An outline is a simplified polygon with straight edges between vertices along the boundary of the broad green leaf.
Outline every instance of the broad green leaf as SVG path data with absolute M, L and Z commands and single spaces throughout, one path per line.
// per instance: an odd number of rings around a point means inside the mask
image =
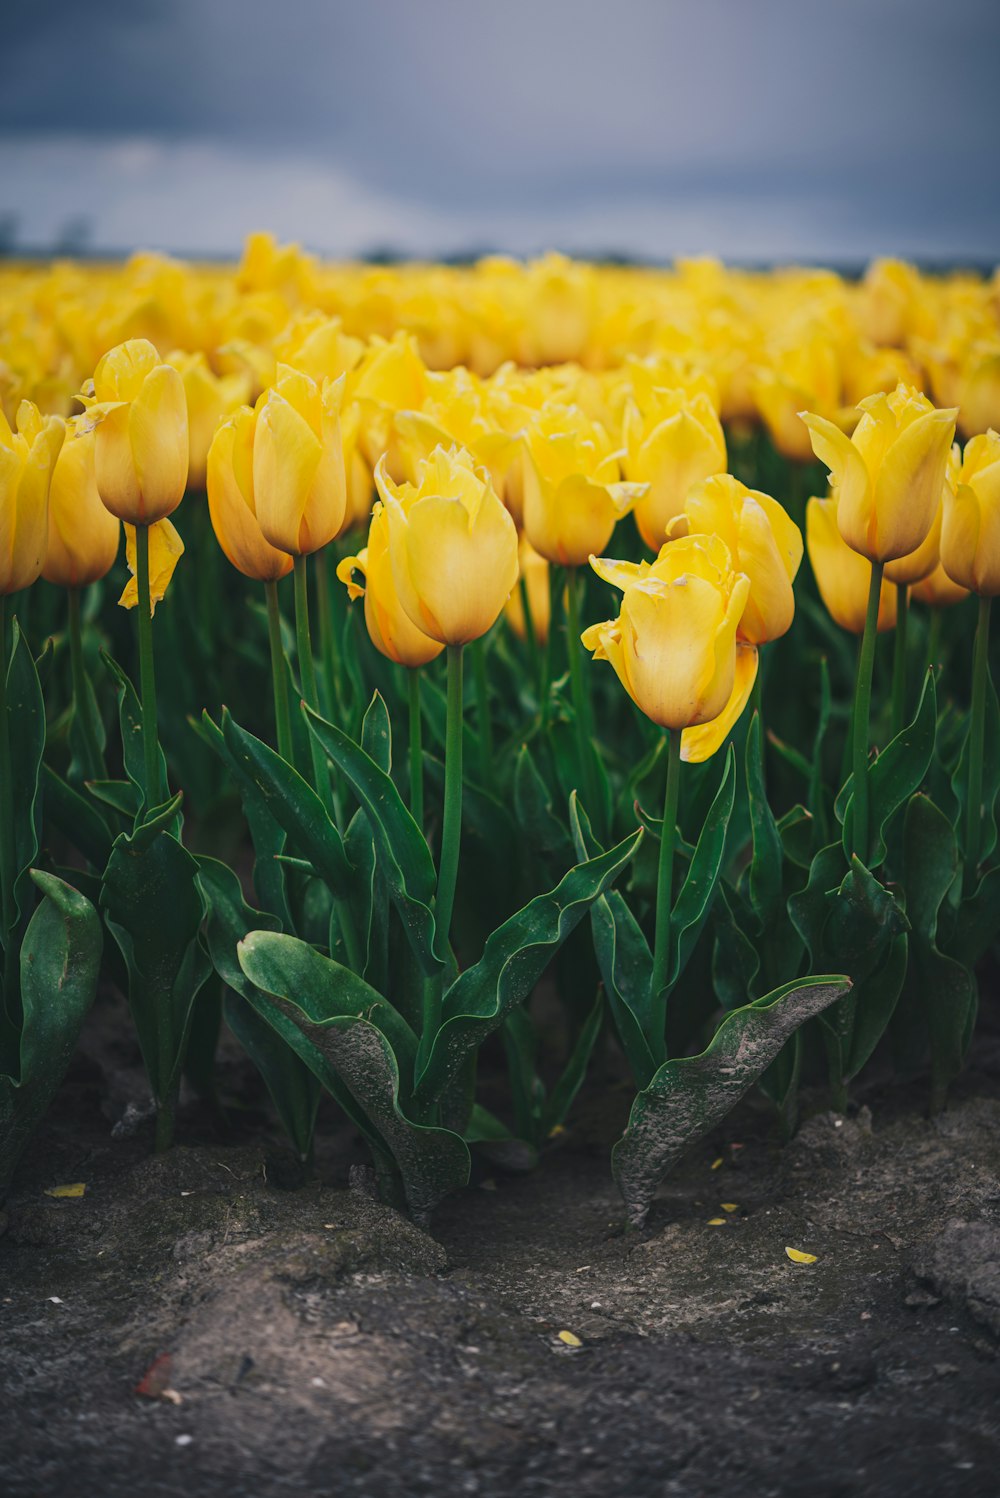
M 476 1050 L 510 1010 L 528 995 L 555 952 L 581 919 L 592 901 L 604 893 L 635 853 L 642 835 L 641 830 L 602 856 L 582 863 L 565 875 L 555 889 L 537 897 L 493 932 L 486 942 L 481 960 L 461 974 L 444 996 L 441 1027 L 415 1090 L 422 1106 L 440 1098 L 470 1052 Z
M 362 721 L 361 746 L 364 751 L 387 776 L 391 771 L 392 763 L 392 748 L 390 719 L 385 702 L 380 693 L 376 691 Z
M 356 744 L 338 728 L 305 708 L 307 721 L 314 736 L 349 783 L 370 821 L 383 876 L 391 897 L 421 965 L 429 976 L 438 972 L 442 964 L 435 952 L 435 924 L 430 906 L 436 883 L 433 861 L 426 842 L 391 778 Z
M 533 1170 L 538 1165 L 538 1148 L 528 1137 L 519 1137 L 482 1105 L 476 1104 L 462 1136 L 467 1144 L 477 1146 L 477 1153 L 500 1169 L 513 1173 L 523 1173 Z
M 13 639 L 7 677 L 7 705 L 12 783 L 16 790 L 12 798 L 14 873 L 14 926 L 8 931 L 0 930 L 0 947 L 16 947 L 20 930 L 26 921 L 34 899 L 30 870 L 37 856 L 41 829 L 40 777 L 45 741 L 45 708 L 36 667 L 27 641 L 15 619 L 12 632 Z
M 762 924 L 774 921 L 783 911 L 783 867 L 784 855 L 781 837 L 767 798 L 764 777 L 764 759 L 760 715 L 755 711 L 752 715 L 746 742 L 746 773 L 752 836 L 752 855 L 748 872 L 749 900 Z
M 106 822 L 91 801 L 45 763 L 42 772 L 45 816 L 71 844 L 77 848 L 94 868 L 102 871 L 110 854 L 112 839 Z
M 198 936 L 205 909 L 198 883 L 198 864 L 170 832 L 162 831 L 145 847 L 139 846 L 133 836 L 122 834 L 116 839 L 103 879 L 101 901 L 106 920 L 127 964 L 129 976 L 128 1000 L 156 1102 L 166 1101 L 182 1065 L 194 999 L 212 968 Z
M 250 932 L 257 929 L 274 930 L 278 923 L 275 917 L 246 905 L 237 875 L 223 863 L 203 856 L 198 859 L 200 886 L 207 906 L 206 939 L 216 971 L 228 989 L 223 1006 L 227 1022 L 263 1078 L 280 1119 L 300 1159 L 309 1158 L 321 1087 L 311 1071 L 260 1015 L 249 999 L 248 991 L 253 986 L 238 963 L 237 947 Z
M 75 889 L 52 875 L 33 870 L 31 876 L 42 897 L 29 923 L 20 952 L 20 987 L 22 1018 L 15 1073 L 0 1074 L 0 1202 L 5 1195 L 17 1161 L 61 1083 L 71 1059 L 83 1020 L 95 996 L 102 949 L 101 922 L 91 903 Z
M 712 975 L 715 994 L 724 1009 L 732 1011 L 743 1006 L 754 999 L 760 970 L 759 924 L 737 889 L 721 881 L 714 913 L 714 944 L 712 962 Z
M 809 870 L 816 847 L 818 833 L 813 816 L 803 805 L 797 803 L 778 820 L 777 826 L 786 860 L 798 868 Z
M 824 976 L 795 981 L 726 1016 L 703 1054 L 667 1061 L 633 1103 L 627 1129 L 612 1153 L 613 1174 L 624 1199 L 630 1225 L 640 1228 L 645 1221 L 657 1186 L 692 1142 L 708 1133 L 732 1108 L 769 1065 L 789 1037 L 802 1023 L 848 993 L 850 981 L 840 976 Z
M 564 826 L 554 813 L 551 795 L 536 765 L 528 745 L 523 744 L 517 754 L 514 773 L 514 808 L 521 832 L 531 848 L 541 855 L 555 858 L 564 863 L 570 854 L 570 842 Z
M 928 672 L 915 717 L 872 762 L 868 771 L 870 818 L 874 847 L 870 862 L 872 868 L 878 867 L 886 856 L 886 832 L 892 819 L 924 782 L 933 756 L 937 721 L 936 694 L 933 672 Z M 851 812 L 853 804 L 853 775 L 843 789 L 849 794 L 846 803 L 842 801 L 845 853 L 851 854 Z
M 223 710 L 222 726 L 224 742 L 241 780 L 249 781 L 261 799 L 268 813 L 285 832 L 294 850 L 305 856 L 328 884 L 335 897 L 339 899 L 349 896 L 352 875 L 339 833 L 318 795 L 297 772 L 271 748 L 242 728 Z
M 137 791 L 141 811 L 145 780 L 145 768 L 142 732 L 142 714 L 140 700 L 128 675 L 109 653 L 102 651 L 102 659 L 117 683 L 119 718 L 124 769 L 128 778 Z M 161 746 L 158 751 L 161 786 L 168 784 L 166 762 Z
M 667 975 L 667 988 L 675 984 L 683 971 L 709 913 L 720 875 L 725 851 L 726 836 L 735 796 L 735 750 L 730 744 L 722 779 L 702 827 L 689 868 L 671 913 L 670 930 L 670 957 Z
M 995 867 L 986 873 L 970 896 L 961 903 L 956 918 L 954 932 L 947 944 L 948 950 L 970 967 L 974 967 L 1000 936 L 1000 867 Z

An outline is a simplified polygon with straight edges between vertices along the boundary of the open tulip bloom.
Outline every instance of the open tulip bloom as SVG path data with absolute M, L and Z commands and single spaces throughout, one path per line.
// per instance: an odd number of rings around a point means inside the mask
M 24 1145 L 60 1081 L 99 981 L 124 992 L 150 1083 L 155 1147 L 171 1144 L 182 1081 L 214 1103 L 220 1016 L 260 1073 L 294 1153 L 309 1171 L 323 1093 L 368 1145 L 380 1194 L 426 1223 L 441 1197 L 468 1181 L 474 1153 L 505 1169 L 535 1165 L 564 1125 L 594 1055 L 631 1073 L 636 1096 L 612 1163 L 631 1225 L 644 1222 L 663 1174 L 754 1085 L 790 1134 L 802 1084 L 823 1085 L 838 1108 L 880 1044 L 903 1075 L 929 1074 L 931 1107 L 941 1108 L 967 1054 L 977 1014 L 977 965 L 1000 933 L 1000 710 L 990 664 L 991 599 L 1000 592 L 1000 337 L 995 286 L 882 261 L 857 284 L 827 272 L 749 273 L 701 260 L 665 270 L 487 259 L 467 267 L 326 265 L 257 234 L 237 268 L 128 263 L 67 267 L 0 267 L 0 1070 L 0 1202 Z M 108 348 L 110 326 L 151 332 Z

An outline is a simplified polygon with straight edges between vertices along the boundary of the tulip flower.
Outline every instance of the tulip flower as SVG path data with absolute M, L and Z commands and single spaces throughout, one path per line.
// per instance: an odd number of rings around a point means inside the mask
M 216 430 L 221 420 L 229 415 L 249 397 L 250 381 L 245 373 L 218 376 L 212 371 L 204 355 L 175 352 L 170 355 L 168 361 L 181 375 L 187 404 L 189 452 L 188 487 L 193 490 L 204 490 L 206 485 L 208 453 Z
M 515 525 L 496 495 L 485 471 L 476 469 L 470 456 L 458 449 L 438 449 L 422 467 L 418 485 L 396 485 L 389 476 L 384 458 L 375 466 L 375 484 L 387 510 L 390 557 L 397 593 L 405 613 L 421 631 L 445 645 L 458 646 L 479 638 L 492 627 L 518 579 L 518 540 Z
M 135 526 L 148 526 L 170 515 L 182 499 L 188 478 L 189 440 L 187 405 L 183 381 L 177 370 L 161 361 L 153 344 L 137 338 L 114 347 L 99 361 L 92 380 L 80 396 L 92 421 L 98 422 L 95 451 L 95 471 L 101 499 L 106 508 L 120 519 Z
M 69 589 L 82 588 L 104 577 L 116 560 L 120 537 L 120 521 L 102 504 L 97 485 L 95 460 L 96 430 L 87 417 L 72 419 L 66 426 L 66 438 L 55 460 L 49 493 L 48 538 L 42 574 L 48 582 Z
M 583 565 L 591 554 L 601 551 L 609 541 L 618 520 L 628 512 L 645 486 L 620 482 L 619 460 L 604 429 L 590 420 L 576 407 L 555 408 L 541 413 L 530 426 L 527 435 L 528 460 L 524 472 L 523 525 L 530 544 L 549 562 L 571 567 Z
M 655 405 L 641 413 L 634 403 L 626 408 L 624 473 L 627 479 L 648 485 L 635 502 L 635 519 L 644 542 L 655 552 L 662 546 L 671 522 L 684 512 L 685 502 L 692 487 L 711 476 L 725 472 L 727 457 L 725 438 L 714 404 L 704 392 L 689 396 L 682 390 L 654 392 Z
M 427 634 L 416 625 L 401 604 L 394 580 L 389 545 L 389 518 L 385 505 L 378 501 L 374 508 L 366 547 L 356 555 L 343 558 L 337 568 L 337 577 L 347 588 L 352 601 L 363 596 L 365 622 L 372 642 L 383 656 L 413 670 L 436 658 L 445 647 L 443 642 Z M 361 573 L 363 584 L 355 581 L 355 573 Z
M 41 574 L 47 549 L 50 484 L 56 461 L 64 440 L 65 422 L 57 416 L 44 417 L 32 403 L 24 401 L 19 405 L 14 432 L 0 410 L 0 598 L 29 586 Z
M 292 556 L 304 556 L 323 548 L 342 531 L 347 513 L 346 479 L 339 418 L 344 376 L 333 382 L 327 380 L 320 385 L 291 367 L 279 365 L 275 383 L 259 400 L 253 451 L 253 485 L 257 521 L 267 542 Z
M 837 526 L 835 496 L 809 498 L 806 509 L 806 547 L 822 600 L 829 614 L 841 628 L 858 635 L 864 633 L 872 567 L 845 542 Z M 896 589 L 883 580 L 879 597 L 877 624 L 880 633 L 894 628 L 896 620 Z
M 207 495 L 211 521 L 220 546 L 230 563 L 247 577 L 266 583 L 275 582 L 292 571 L 293 559 L 289 553 L 274 546 L 266 539 L 257 518 L 254 485 L 254 446 L 259 417 L 255 409 L 245 406 L 218 425 L 207 456 Z
M 969 590 L 951 579 L 939 561 L 934 570 L 912 586 L 912 596 L 920 602 L 935 609 L 953 606 L 969 597 Z
M 748 644 L 761 645 L 786 633 L 795 614 L 792 584 L 804 553 L 800 529 L 776 500 L 761 492 L 750 490 L 730 474 L 720 474 L 706 480 L 689 491 L 682 517 L 673 523 L 670 535 L 699 534 L 719 536 L 728 546 L 734 569 L 745 574 L 750 582 L 750 593 L 739 626 L 739 638 Z

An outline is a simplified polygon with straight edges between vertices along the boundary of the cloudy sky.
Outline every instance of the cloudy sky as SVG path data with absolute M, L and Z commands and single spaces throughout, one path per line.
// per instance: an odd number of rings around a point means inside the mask
M 997 182 L 1000 4 L 995 0 L 537 0 L 100 0 L 32 0 L 5 30 L 0 55 L 0 239 L 16 247 L 82 244 L 97 249 L 233 254 L 247 231 L 263 226 L 323 253 L 341 255 L 388 248 L 408 254 L 462 253 L 471 250 L 618 252 L 660 259 L 708 251 L 738 260 L 785 258 L 849 261 L 895 252 L 929 260 L 1000 260 L 1000 193 Z

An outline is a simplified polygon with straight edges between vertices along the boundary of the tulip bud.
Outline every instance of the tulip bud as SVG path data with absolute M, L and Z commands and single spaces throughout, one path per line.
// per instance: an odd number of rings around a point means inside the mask
M 624 473 L 627 479 L 648 485 L 645 492 L 635 502 L 635 519 L 645 544 L 656 552 L 662 546 L 671 522 L 683 512 L 690 488 L 710 476 L 724 472 L 727 461 L 725 437 L 713 403 L 703 392 L 689 398 L 684 391 L 654 391 L 654 405 L 642 414 L 633 403 L 626 408 Z
M 422 666 L 437 657 L 445 647 L 441 642 L 430 637 L 415 625 L 403 608 L 396 590 L 389 553 L 389 531 L 387 510 L 382 503 L 376 503 L 372 517 L 367 546 L 356 555 L 344 558 L 337 566 L 337 578 L 347 586 L 351 600 L 363 595 L 365 621 L 372 643 L 385 657 L 409 668 Z M 360 572 L 365 580 L 363 587 L 354 580 L 355 572 Z
M 375 483 L 387 510 L 392 571 L 398 597 L 407 615 L 424 633 L 447 645 L 462 645 L 483 635 L 492 627 L 518 578 L 517 533 L 512 519 L 495 494 L 485 471 L 476 469 L 470 456 L 458 449 L 438 449 L 423 466 L 418 486 L 392 483 L 383 457 L 375 468 Z
M 604 549 L 618 520 L 627 513 L 645 486 L 619 482 L 619 463 L 605 430 L 574 407 L 557 407 L 538 416 L 527 431 L 528 460 L 523 471 L 523 526 L 530 543 L 548 562 L 571 566 L 583 565 L 591 554 Z
M 757 652 L 753 647 L 737 652 L 737 630 L 751 589 L 748 577 L 733 570 L 727 545 L 716 536 L 691 535 L 665 546 L 654 564 L 643 568 L 592 557 L 591 564 L 600 577 L 624 589 L 619 618 L 586 629 L 581 640 L 597 659 L 608 659 L 635 704 L 654 722 L 668 729 L 685 729 L 711 723 L 715 731 L 681 745 L 684 759 L 705 759 L 719 747 L 747 701 L 756 674 Z
M 871 579 L 871 565 L 845 542 L 838 528 L 836 498 L 809 498 L 806 511 L 806 546 L 822 600 L 831 616 L 840 627 L 859 635 L 864 632 Z M 897 589 L 883 579 L 878 612 L 878 630 L 883 631 L 893 628 L 896 622 Z
M 889 561 L 909 555 L 922 545 L 931 529 L 942 496 L 955 423 L 956 409 L 936 410 L 921 393 L 901 385 L 889 396 L 879 392 L 860 403 L 862 414 L 850 439 L 826 418 L 805 412 L 801 413 L 817 457 L 827 465 L 836 499 L 837 524 L 848 546 L 871 561 Z
M 67 425 L 66 438 L 56 458 L 51 480 L 48 517 L 48 540 L 43 575 L 51 583 L 67 588 L 83 587 L 105 576 L 115 562 L 120 538 L 120 521 L 102 504 L 97 485 L 95 464 L 96 430 L 85 416 L 72 421 Z
M 98 421 L 95 451 L 96 479 L 102 502 L 111 513 L 130 524 L 150 525 L 170 514 L 182 500 L 187 481 L 189 454 L 187 404 L 181 374 L 161 360 L 153 344 L 138 338 L 113 347 L 98 363 L 91 386 L 81 397 L 92 420 Z
M 992 430 L 971 439 L 966 445 L 954 495 L 946 494 L 941 540 L 941 561 L 947 575 L 953 582 L 982 596 L 993 597 L 1000 594 L 1000 434 Z
M 329 543 L 343 528 L 347 514 L 347 489 L 339 416 L 344 376 L 333 382 L 326 379 L 320 387 L 306 375 L 279 364 L 274 385 L 260 398 L 253 452 L 253 487 L 257 520 L 264 537 L 273 546 L 292 555 L 311 554 Z
M 549 564 L 532 547 L 526 536 L 522 534 L 519 543 L 519 574 L 526 587 L 534 637 L 541 646 L 545 644 L 549 635 L 551 600 L 550 595 Z M 524 640 L 527 636 L 527 626 L 520 587 L 515 587 L 505 607 L 505 615 L 512 629 L 519 639 Z
M 289 554 L 274 547 L 265 539 L 256 516 L 254 493 L 254 441 L 259 415 L 251 407 L 243 407 L 216 429 L 207 457 L 207 491 L 210 516 L 217 541 L 230 563 L 248 577 L 262 582 L 277 581 L 292 569 L 293 559 Z
M 16 428 L 13 432 L 0 409 L 0 594 L 7 595 L 27 587 L 37 579 L 43 567 L 47 545 L 49 494 L 52 471 L 64 438 L 65 424 L 61 417 L 43 417 L 32 403 L 22 400 L 17 413 Z
M 675 523 L 670 535 L 687 533 L 719 536 L 728 545 L 734 569 L 747 575 L 751 590 L 739 628 L 739 639 L 756 646 L 782 636 L 791 625 L 794 615 L 793 581 L 804 553 L 801 532 L 779 503 L 766 494 L 750 490 L 730 474 L 720 474 L 704 481 L 689 492 L 681 519 Z

